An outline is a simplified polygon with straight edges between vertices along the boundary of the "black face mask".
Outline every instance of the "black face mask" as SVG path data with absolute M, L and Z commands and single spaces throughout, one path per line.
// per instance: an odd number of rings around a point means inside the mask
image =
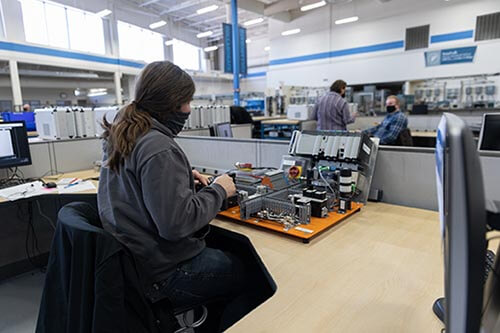
M 386 109 L 387 113 L 391 113 L 395 111 L 396 109 L 396 107 L 392 105 L 390 106 L 386 106 Z
M 345 95 L 347 94 L 343 93 L 341 95 L 342 98 L 345 98 Z
M 176 135 L 181 132 L 185 124 L 185 123 L 190 115 L 190 113 L 187 113 L 179 111 L 174 111 L 176 112 L 168 112 L 161 118 L 163 118 L 161 123 L 171 130 L 174 135 Z

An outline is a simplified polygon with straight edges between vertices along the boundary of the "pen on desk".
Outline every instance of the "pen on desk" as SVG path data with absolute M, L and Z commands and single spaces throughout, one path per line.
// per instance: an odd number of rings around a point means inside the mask
M 75 185 L 77 185 L 81 182 L 74 182 L 76 183 L 71 183 L 65 186 L 64 188 L 68 188 Z
M 73 183 L 79 179 L 77 178 L 73 178 L 69 183 L 68 185 L 72 184 Z

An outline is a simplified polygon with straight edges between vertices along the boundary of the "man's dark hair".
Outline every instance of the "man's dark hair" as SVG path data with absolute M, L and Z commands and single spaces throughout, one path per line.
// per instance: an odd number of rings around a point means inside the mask
M 341 80 L 337 80 L 331 85 L 330 90 L 330 91 L 339 93 L 340 94 L 342 89 L 345 89 L 347 85 L 347 84 L 345 81 Z

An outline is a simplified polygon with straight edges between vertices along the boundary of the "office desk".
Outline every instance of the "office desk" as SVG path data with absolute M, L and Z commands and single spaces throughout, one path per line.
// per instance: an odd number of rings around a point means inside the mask
M 252 241 L 279 287 L 276 295 L 232 327 L 229 332 L 371 332 L 419 332 L 440 332 L 442 325 L 432 312 L 432 305 L 435 299 L 443 295 L 443 265 L 438 218 L 437 212 L 380 203 L 369 203 L 359 213 L 321 235 L 314 242 L 307 244 L 268 232 L 216 218 L 213 224 L 247 235 Z M 92 170 L 63 176 L 86 178 L 96 174 Z
M 437 136 L 437 132 L 435 131 L 413 131 L 412 129 L 411 134 L 411 136 L 414 137 L 419 137 L 432 138 L 436 138 Z
M 428 147 L 432 148 L 435 147 L 436 143 L 437 132 L 435 131 L 419 131 L 411 130 L 411 135 L 413 139 L 413 145 L 417 147 Z
M 436 212 L 379 203 L 370 203 L 347 222 L 336 226 L 308 245 L 270 233 L 220 220 L 212 222 L 216 225 L 248 235 L 279 286 L 276 295 L 236 324 L 228 332 L 384 332 L 440 332 L 442 325 L 432 312 L 432 305 L 435 299 L 443 295 L 443 265 L 438 217 Z
M 68 173 L 60 174 L 45 177 L 42 179 L 46 182 L 56 182 L 63 178 L 78 178 L 83 179 L 94 178 L 99 176 L 99 172 L 89 169 L 91 170 L 86 170 Z M 93 194 L 97 193 L 98 185 L 98 181 L 92 181 L 92 182 L 96 188 L 95 190 L 90 190 L 78 192 L 72 194 Z M 55 190 L 44 195 L 50 196 L 60 194 Z M 0 204 L 9 202 L 6 198 L 0 197 Z M 73 195 L 71 194 L 64 194 L 67 195 Z M 15 202 L 17 201 L 12 201 Z
M 252 117 L 252 120 L 255 121 L 274 120 L 272 119 L 285 119 L 288 117 L 285 115 L 280 115 L 276 116 L 258 116 Z
M 283 118 L 285 119 L 277 119 L 263 120 L 260 125 L 260 137 L 263 139 L 276 139 L 289 140 L 294 130 L 312 130 L 316 129 L 316 121 L 312 120 L 294 120 Z M 275 135 L 270 134 L 274 133 Z
M 97 208 L 96 195 L 96 189 L 92 190 L 68 194 L 59 194 L 55 191 L 47 194 L 14 201 L 0 200 L 0 280 L 15 276 L 34 269 L 34 262 L 38 267 L 46 264 L 54 231 L 53 227 L 57 220 L 57 213 L 62 206 L 75 201 L 85 201 Z M 43 179 L 47 181 L 57 181 L 57 178 L 76 177 L 84 179 L 98 176 L 97 172 L 90 170 L 79 172 L 69 173 Z M 93 183 L 97 186 L 97 182 Z

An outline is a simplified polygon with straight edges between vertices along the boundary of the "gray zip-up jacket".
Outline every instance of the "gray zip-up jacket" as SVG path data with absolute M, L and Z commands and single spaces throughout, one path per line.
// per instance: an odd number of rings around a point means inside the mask
M 101 170 L 98 194 L 99 214 L 104 228 L 111 233 L 133 253 L 146 289 L 154 283 L 165 279 L 177 264 L 198 255 L 205 247 L 204 237 L 208 229 L 207 225 L 218 213 L 226 194 L 224 188 L 217 184 L 213 184 L 196 193 L 194 187 L 194 181 L 189 161 L 177 143 L 171 130 L 154 119 L 153 126 L 145 135 L 139 138 L 132 152 L 126 159 L 118 174 L 104 166 Z

